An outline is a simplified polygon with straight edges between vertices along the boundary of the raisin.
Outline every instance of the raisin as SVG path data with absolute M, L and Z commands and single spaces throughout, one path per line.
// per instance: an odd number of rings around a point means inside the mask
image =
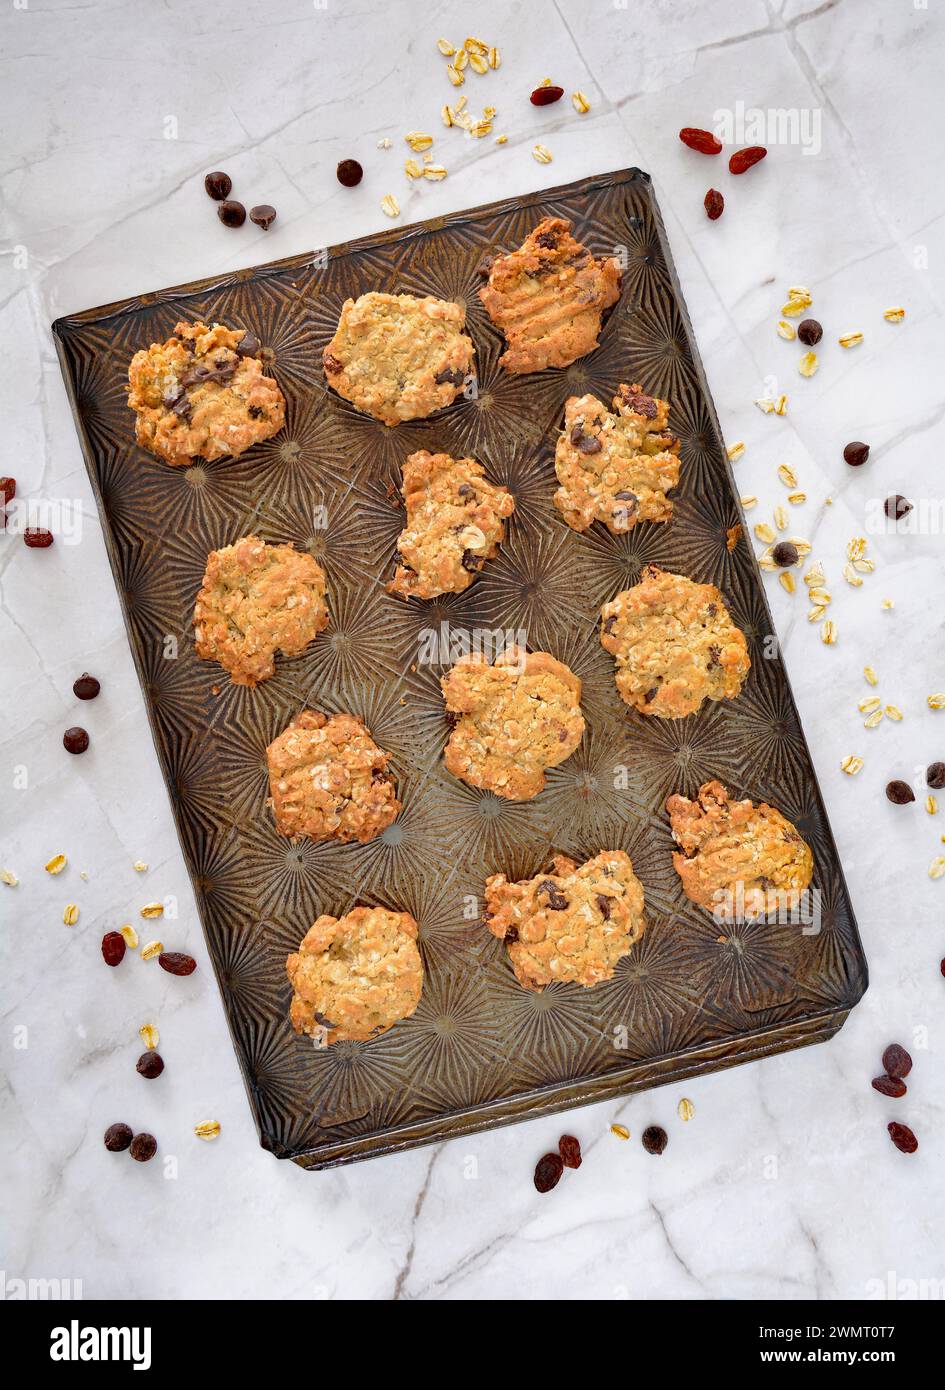
M 645 703 L 649 704 L 655 699 L 659 692 L 659 687 L 654 687 L 644 693 L 644 699 Z
M 585 455 L 595 454 L 602 451 L 602 444 L 596 436 L 585 434 L 580 426 L 575 426 L 571 433 L 571 442 L 577 448 L 579 452 Z
M 346 187 L 353 187 L 359 184 L 363 177 L 363 169 L 358 161 L 351 159 L 346 159 L 339 162 L 336 169 L 336 177 L 341 184 Z
M 564 93 L 561 86 L 548 85 L 543 87 L 539 87 L 532 91 L 530 98 L 531 104 L 539 107 L 553 104 L 560 100 Z
M 907 1153 L 914 1153 L 918 1147 L 918 1141 L 912 1130 L 907 1126 L 897 1122 L 891 1122 L 888 1126 L 888 1132 L 893 1143 L 900 1152 Z
M 657 412 L 656 401 L 651 397 L 642 393 L 633 391 L 622 393 L 622 400 L 630 409 L 648 419 L 656 418 Z
M 4 476 L 0 478 L 0 507 L 5 506 L 12 500 L 16 492 L 16 480 L 8 476 Z
M 730 157 L 729 164 L 730 172 L 734 175 L 742 174 L 765 158 L 767 153 L 766 147 L 761 146 L 752 146 L 735 153 Z
M 226 200 L 219 203 L 217 214 L 221 222 L 226 226 L 232 228 L 238 228 L 244 224 L 246 217 L 246 211 L 244 205 L 235 200 Z
M 716 155 L 722 151 L 722 143 L 710 132 L 702 129 L 689 127 L 680 129 L 679 136 L 680 140 L 689 148 L 706 155 Z
M 205 178 L 205 189 L 208 195 L 216 201 L 221 201 L 227 198 L 232 188 L 232 180 L 224 171 L 214 171 L 207 174 Z
M 707 664 L 708 670 L 720 666 L 721 649 L 715 644 L 709 646 L 709 658 Z
M 484 562 L 484 557 L 478 556 L 469 549 L 464 549 L 461 559 L 461 564 L 464 569 L 473 573 L 477 573 L 482 569 Z
M 107 933 L 102 939 L 101 948 L 102 954 L 106 964 L 113 967 L 118 966 L 124 958 L 126 947 L 125 940 L 119 932 L 112 931 Z
M 721 216 L 724 210 L 724 199 L 722 194 L 718 190 L 710 188 L 707 192 L 704 199 L 704 206 L 708 220 L 718 220 Z
M 53 534 L 46 528 L 27 527 L 23 533 L 24 542 L 28 548 L 47 548 L 53 544 Z
M 595 898 L 598 908 L 605 920 L 610 920 L 613 904 L 613 899 L 606 895 L 598 894 Z
M 886 516 L 895 521 L 899 520 L 913 510 L 913 504 L 902 495 L 898 495 L 888 497 L 884 505 Z
M 147 1079 L 155 1079 L 163 1072 L 165 1064 L 159 1054 L 155 1051 L 146 1051 L 139 1058 L 136 1064 L 136 1069 L 138 1073 Z
M 573 1135 L 565 1134 L 559 1138 L 559 1152 L 564 1166 L 573 1169 L 580 1168 L 582 1160 L 580 1141 Z
M 464 381 L 464 373 L 458 368 L 444 368 L 436 374 L 434 380 L 437 385 L 448 384 L 456 386 L 461 386 Z
M 272 205 L 267 205 L 263 204 L 252 207 L 249 214 L 251 222 L 258 226 L 263 230 L 268 230 L 277 215 L 276 210 Z
M 100 683 L 97 679 L 85 672 L 73 683 L 73 693 L 79 700 L 90 700 L 96 698 L 100 692 Z
M 846 445 L 843 451 L 843 456 L 848 465 L 855 467 L 861 466 L 867 462 L 870 452 L 870 445 L 861 441 L 852 441 Z
M 616 615 L 610 615 L 604 620 L 603 627 L 603 631 L 608 635 L 612 634 L 616 626 L 618 620 Z
M 134 1137 L 130 1146 L 131 1157 L 140 1162 L 147 1162 L 153 1157 L 157 1150 L 157 1142 L 153 1135 L 143 1132 Z
M 89 736 L 86 730 L 78 726 L 73 726 L 66 730 L 63 736 L 63 747 L 72 754 L 77 755 L 85 752 L 89 746 Z
M 252 405 L 248 407 L 248 414 L 251 419 L 259 419 L 264 417 L 264 411 L 259 405 Z
M 561 911 L 568 909 L 568 899 L 551 880 L 545 880 L 538 887 L 538 892 L 546 894 L 548 910 Z
M 547 1153 L 537 1163 L 534 1175 L 534 1183 L 536 1190 L 540 1193 L 546 1193 L 555 1187 L 560 1179 L 565 1165 L 559 1153 Z
M 494 257 L 490 256 L 486 256 L 480 264 L 478 268 L 478 273 L 482 279 L 488 279 L 491 273 L 494 262 Z
M 771 553 L 771 557 L 777 566 L 784 567 L 789 567 L 798 563 L 799 557 L 799 551 L 793 543 L 788 541 L 782 541 L 775 545 Z
M 912 1069 L 913 1063 L 911 1056 L 901 1045 L 894 1043 L 887 1047 L 882 1056 L 882 1063 L 888 1076 L 898 1080 L 907 1076 Z
M 911 787 L 905 782 L 901 780 L 892 780 L 887 784 L 886 793 L 888 800 L 894 804 L 903 805 L 915 801 L 915 795 Z
M 798 339 L 807 346 L 814 346 L 821 340 L 823 333 L 822 325 L 815 319 L 809 318 L 802 321 L 797 330 Z
M 513 944 L 519 940 L 519 934 L 517 928 L 514 926 L 510 926 L 507 930 L 503 938 L 506 943 Z
M 329 353 L 324 356 L 324 368 L 327 373 L 332 374 L 337 374 L 343 370 L 343 365 L 333 354 Z
M 906 1094 L 907 1088 L 903 1080 L 887 1075 L 883 1075 L 873 1078 L 871 1086 L 886 1097 L 899 1098 Z
M 926 776 L 929 787 L 936 789 L 940 789 L 945 788 L 945 763 L 941 762 L 933 762 L 927 769 Z
M 184 953 L 174 952 L 162 952 L 158 958 L 159 964 L 166 972 L 179 976 L 188 976 L 194 972 L 197 964 L 194 958 Z
M 111 1152 L 121 1152 L 129 1148 L 133 1139 L 133 1132 L 129 1126 L 123 1123 L 115 1123 L 106 1130 L 104 1136 L 105 1147 Z
M 659 1126 L 648 1126 L 642 1134 L 642 1143 L 647 1152 L 656 1155 L 662 1154 L 668 1144 L 668 1136 L 665 1130 Z

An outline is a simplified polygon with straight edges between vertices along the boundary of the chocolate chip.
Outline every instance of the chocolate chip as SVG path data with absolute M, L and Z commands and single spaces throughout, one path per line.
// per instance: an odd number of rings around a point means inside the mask
M 517 942 L 519 938 L 519 934 L 517 928 L 514 926 L 510 926 L 507 930 L 504 937 L 504 942 L 511 944 Z
M 538 885 L 537 892 L 546 896 L 548 908 L 553 911 L 562 911 L 568 908 L 568 899 L 558 888 L 552 880 L 545 880 Z
M 475 489 L 467 483 L 462 483 L 458 489 L 459 496 L 465 499 L 475 499 L 477 496 Z
M 63 736 L 63 747 L 72 754 L 80 754 L 85 752 L 89 746 L 89 736 L 86 730 L 78 726 L 73 726 L 66 730 Z
M 155 1051 L 147 1051 L 140 1056 L 136 1064 L 136 1069 L 138 1073 L 147 1079 L 155 1079 L 163 1072 L 165 1064 L 159 1054 Z
M 243 335 L 235 350 L 240 357 L 254 357 L 260 352 L 261 344 L 256 335 L 251 330 L 246 330 Z
M 642 1144 L 648 1153 L 656 1155 L 662 1154 L 668 1143 L 668 1135 L 662 1127 L 656 1126 L 649 1126 L 642 1133 Z
M 926 772 L 927 782 L 930 788 L 939 789 L 945 788 L 945 762 L 938 761 L 929 765 Z
M 861 466 L 866 463 L 870 453 L 870 445 L 861 441 L 852 441 L 846 445 L 843 451 L 843 456 L 848 465 L 856 467 Z
M 544 249 L 554 250 L 558 244 L 557 237 L 555 233 L 548 231 L 544 231 L 535 236 L 535 244 Z
M 275 208 L 272 205 L 262 204 L 251 207 L 249 215 L 252 222 L 263 230 L 268 230 L 277 215 Z
M 797 331 L 798 340 L 807 346 L 814 346 L 821 340 L 823 333 L 822 325 L 816 319 L 811 318 L 801 321 Z
M 782 541 L 775 545 L 771 553 L 771 557 L 777 566 L 784 567 L 789 567 L 798 563 L 799 557 L 798 549 L 792 542 Z
M 359 184 L 363 177 L 363 169 L 358 161 L 351 159 L 344 159 L 337 165 L 336 174 L 338 180 L 344 187 L 353 187 Z
M 234 200 L 227 200 L 220 203 L 218 209 L 218 217 L 225 226 L 235 228 L 242 226 L 246 218 L 246 211 L 244 205 Z
M 313 1010 L 313 1016 L 316 1022 L 322 1027 L 328 1029 L 334 1029 L 340 1026 L 316 1010 Z
M 464 373 L 458 368 L 445 368 L 436 374 L 435 379 L 435 384 L 450 384 L 456 386 L 461 386 L 464 381 Z
M 889 801 L 898 805 L 907 804 L 916 800 L 913 789 L 903 780 L 892 780 L 887 784 L 886 795 Z
M 613 899 L 604 894 L 598 894 L 595 898 L 598 908 L 605 920 L 609 920 L 611 916 L 613 905 Z
M 709 617 L 713 617 L 717 614 L 718 606 L 716 602 L 710 602 L 707 606 L 707 613 Z
M 604 632 L 609 635 L 613 632 L 618 620 L 617 615 L 610 615 L 604 620 L 603 627 Z
M 133 1132 L 127 1124 L 121 1123 L 115 1123 L 106 1130 L 104 1136 L 105 1147 L 111 1152 L 122 1152 L 129 1148 L 133 1139 Z
M 884 505 L 885 512 L 888 517 L 893 520 L 898 520 L 913 510 L 913 504 L 903 496 L 898 495 L 888 497 Z
M 468 549 L 464 549 L 461 561 L 462 567 L 468 571 L 478 573 L 481 569 L 484 563 L 484 557 L 478 556 Z
M 324 356 L 324 368 L 327 373 L 332 374 L 339 374 L 343 369 L 343 365 L 333 354 L 329 353 Z
M 644 693 L 644 701 L 647 703 L 651 703 L 655 699 L 659 692 L 659 687 L 655 687 Z
M 214 171 L 207 174 L 205 178 L 205 190 L 212 199 L 219 201 L 227 198 L 232 188 L 232 181 L 228 174 L 222 171 Z
M 212 366 L 208 366 L 204 363 L 198 363 L 188 369 L 180 379 L 182 385 L 185 389 L 213 381 L 225 382 L 232 378 L 238 364 L 238 358 L 219 358 Z
M 622 490 L 615 493 L 615 500 L 622 501 L 627 501 L 637 505 L 638 502 L 638 497 L 631 491 Z M 622 510 L 630 510 L 625 508 Z
M 85 672 L 74 682 L 73 689 L 74 695 L 81 700 L 90 700 L 96 698 L 100 692 L 100 683 L 97 679 Z
M 265 413 L 262 408 L 256 405 L 252 405 L 248 407 L 248 414 L 250 418 L 255 419 L 264 418 Z
M 192 404 L 185 390 L 179 396 L 170 407 L 172 413 L 180 419 L 189 420 L 192 409 Z
M 143 1132 L 134 1137 L 130 1146 L 130 1153 L 132 1158 L 140 1162 L 147 1162 L 153 1157 L 157 1150 L 157 1142 L 153 1135 Z
M 579 437 L 575 440 L 572 430 L 572 443 L 574 443 L 580 453 L 587 455 L 596 454 L 602 450 L 602 445 L 599 438 L 592 435 L 581 433 Z

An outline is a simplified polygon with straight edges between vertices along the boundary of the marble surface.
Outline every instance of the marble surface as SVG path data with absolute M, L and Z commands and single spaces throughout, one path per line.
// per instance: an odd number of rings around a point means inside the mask
M 945 753 L 945 715 L 926 708 L 927 693 L 945 689 L 943 540 L 934 509 L 941 489 L 944 184 L 933 176 L 945 153 L 939 108 L 942 7 L 876 0 L 680 0 L 440 4 L 283 0 L 153 4 L 17 0 L 0 14 L 0 280 L 2 463 L 24 496 L 70 500 L 82 517 L 81 540 L 38 553 L 0 536 L 0 861 L 21 879 L 0 892 L 3 1207 L 0 1265 L 6 1276 L 80 1280 L 85 1297 L 474 1298 L 862 1298 L 920 1293 L 945 1274 L 943 882 L 928 878 L 945 822 L 925 811 L 920 769 Z M 59 314 L 356 236 L 387 225 L 378 201 L 392 190 L 409 221 L 633 163 L 652 173 L 725 435 L 747 445 L 736 474 L 760 521 L 787 497 L 775 468 L 791 463 L 808 498 L 790 520 L 826 567 L 839 641 L 823 646 L 803 602 L 768 579 L 775 620 L 850 884 L 871 971 L 871 990 L 831 1043 L 567 1117 L 585 1147 L 585 1165 L 547 1198 L 532 1192 L 529 1170 L 564 1127 L 552 1118 L 323 1174 L 305 1174 L 259 1150 L 210 969 L 180 983 L 154 969 L 112 974 L 97 964 L 97 940 L 149 898 L 175 898 L 180 917 L 161 933 L 205 960 L 199 925 L 162 783 L 48 326 Z M 769 131 L 770 157 L 742 180 L 683 148 L 675 132 L 758 107 L 796 113 L 798 140 Z M 452 95 L 434 39 L 462 40 L 470 26 L 503 51 L 501 70 L 465 83 L 471 105 L 495 104 L 505 147 L 440 129 L 438 107 Z M 924 516 L 918 535 L 869 535 L 876 570 L 855 590 L 841 578 L 848 538 L 865 532 L 878 498 L 904 492 Z M 826 332 L 818 375 L 805 381 L 795 371 L 799 350 L 773 331 L 788 285 L 810 285 Z M 202 190 L 203 173 L 222 166 L 249 200 L 275 203 L 280 217 L 269 232 L 223 230 Z M 170 1162 L 140 1166 L 102 1152 L 100 1133 L 118 1116 L 155 1131 Z M 887 1102 L 869 1088 L 884 1044 L 898 1037 L 916 1057 L 907 1099 Z M 438 183 L 405 180 L 403 132 L 431 128 L 450 176 Z M 133 1071 L 137 1027 L 147 1016 L 158 1019 L 169 1073 L 150 1090 Z M 866 731 L 857 710 L 868 662 L 905 719 Z M 588 95 L 592 110 L 579 118 L 568 102 L 537 112 L 525 96 L 544 75 Z M 894 1116 L 914 1124 L 922 1145 L 912 1159 L 896 1153 L 884 1131 Z M 81 760 L 63 754 L 61 729 L 79 720 L 91 730 L 92 748 Z M 882 794 L 889 777 L 920 778 L 917 804 L 894 808 Z M 334 181 L 335 161 L 352 155 L 365 165 L 364 184 L 350 192 Z M 104 682 L 98 702 L 78 708 L 70 685 L 87 668 Z M 638 1135 L 652 1121 L 670 1131 L 666 1155 L 648 1157 Z M 872 442 L 869 465 L 853 471 L 840 458 L 848 438 Z M 723 220 L 709 224 L 701 200 L 711 181 L 727 196 Z M 752 399 L 781 389 L 790 396 L 786 416 L 762 415 Z M 212 1147 L 192 1138 L 192 1124 L 211 1117 L 224 1129 Z M 835 339 L 848 328 L 865 332 L 863 345 L 844 352 Z M 855 779 L 838 770 L 848 752 L 866 759 Z M 57 850 L 70 858 L 60 878 L 42 871 Z M 696 1107 L 688 1126 L 675 1115 L 684 1091 Z M 553 150 L 548 167 L 529 156 L 536 139 Z M 67 901 L 82 908 L 73 930 L 60 920 Z M 634 1131 L 628 1145 L 610 1136 L 612 1120 Z M 894 327 L 881 314 L 898 303 L 908 316 Z

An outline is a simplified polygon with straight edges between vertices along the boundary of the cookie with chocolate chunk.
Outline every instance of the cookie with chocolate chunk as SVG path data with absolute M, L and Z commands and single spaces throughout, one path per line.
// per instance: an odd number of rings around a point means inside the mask
M 407 514 L 407 526 L 398 539 L 397 547 L 401 562 L 387 590 L 403 598 L 429 599 L 445 593 L 458 593 L 468 588 L 487 560 L 494 558 L 505 535 L 505 520 L 515 508 L 514 497 L 504 488 L 487 481 L 481 464 L 471 458 L 456 460 L 449 455 L 421 450 L 407 457 L 403 469 L 403 492 Z
M 512 883 L 503 874 L 493 875 L 486 882 L 486 925 L 494 935 L 505 941 L 516 978 L 525 988 L 538 991 L 554 982 L 575 983 L 588 988 L 612 977 L 619 961 L 645 933 L 644 893 L 626 853 L 605 850 L 579 867 L 564 855 L 555 856 L 552 872 Z
M 508 347 L 499 361 L 511 373 L 528 373 L 565 367 L 597 348 L 603 312 L 619 299 L 622 272 L 616 258 L 597 259 L 571 235 L 571 223 L 562 218 L 545 218 L 531 231 L 519 249 L 495 258 L 489 267 L 487 283 L 478 292 L 489 317 L 504 334 Z
M 712 584 L 701 584 L 653 565 L 644 566 L 640 581 L 604 605 L 601 611 L 601 643 L 616 659 L 616 685 L 623 700 L 642 713 L 669 719 L 681 718 L 698 710 L 705 699 L 715 701 L 737 697 L 750 668 L 746 637 L 731 620 L 720 591 Z
M 638 384 L 620 386 L 613 400 L 613 414 L 593 394 L 569 398 L 566 403 L 564 429 L 556 445 L 555 468 L 560 485 L 553 499 L 568 525 L 579 532 L 586 531 L 596 519 L 616 534 L 626 532 L 642 521 L 667 522 L 672 519 L 673 505 L 667 494 L 679 481 L 679 441 L 668 429 L 669 403 L 646 394 Z
M 180 322 L 169 340 L 135 353 L 129 368 L 128 404 L 136 413 L 136 442 L 171 465 L 183 466 L 197 457 L 212 461 L 228 456 L 238 456 L 254 444 L 270 438 L 284 426 L 285 400 L 275 380 L 267 375 L 259 358 L 260 344 L 252 333 L 244 329 L 231 330 L 222 325 Z
M 344 304 L 335 335 L 322 354 L 327 385 L 361 411 L 392 427 L 403 421 L 425 417 L 451 404 L 463 391 L 474 373 L 474 344 L 464 332 L 465 308 L 460 304 L 435 298 L 370 292 Z

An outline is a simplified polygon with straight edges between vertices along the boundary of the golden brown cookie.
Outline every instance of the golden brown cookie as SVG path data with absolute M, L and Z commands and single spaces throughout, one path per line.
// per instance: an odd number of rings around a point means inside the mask
M 653 565 L 644 566 L 639 582 L 602 606 L 601 644 L 616 658 L 616 683 L 622 699 L 642 713 L 675 720 L 697 711 L 705 699 L 714 701 L 736 697 L 751 666 L 745 636 L 732 622 L 718 588 L 710 584 L 701 584 Z
M 669 403 L 645 394 L 639 385 L 620 386 L 613 402 L 613 414 L 593 395 L 569 398 L 565 407 L 565 425 L 556 447 L 555 467 L 560 486 L 554 494 L 555 504 L 573 530 L 584 531 L 597 519 L 615 533 L 627 532 L 640 521 L 669 522 L 674 507 L 666 492 L 679 483 L 679 442 L 668 430 Z
M 643 888 L 633 871 L 631 859 L 622 851 L 603 851 L 579 867 L 568 856 L 555 856 L 552 873 L 512 883 L 502 874 L 491 876 L 486 882 L 486 923 L 493 934 L 506 942 L 515 976 L 526 989 L 539 990 L 553 982 L 568 982 L 590 987 L 612 977 L 618 962 L 645 931 Z
M 325 599 L 326 583 L 324 571 L 312 556 L 295 550 L 291 545 L 271 545 L 252 535 L 209 554 L 203 584 L 196 601 L 194 620 L 197 656 L 223 665 L 235 685 L 253 686 L 274 674 L 274 652 L 289 656 L 298 655 L 329 621 Z
M 397 548 L 402 561 L 387 589 L 402 598 L 428 599 L 445 593 L 460 592 L 468 588 L 486 560 L 494 558 L 505 533 L 504 519 L 514 511 L 514 497 L 504 488 L 487 481 L 481 465 L 473 458 L 456 460 L 447 454 L 420 451 L 408 456 L 403 468 L 403 492 L 407 513 L 407 526 L 399 538 Z
M 680 848 L 672 857 L 686 896 L 721 920 L 751 920 L 780 908 L 797 909 L 801 894 L 810 884 L 813 871 L 813 854 L 794 826 L 779 811 L 764 802 L 754 806 L 751 800 L 733 801 L 720 781 L 709 782 L 700 787 L 696 802 L 675 794 L 666 801 L 673 836 Z
M 563 762 L 579 746 L 585 727 L 580 708 L 581 681 L 568 667 L 545 652 L 526 653 L 524 649 L 510 645 L 492 663 L 476 653 L 462 658 L 441 681 L 448 713 L 458 718 L 445 750 L 445 766 L 455 776 L 475 787 L 486 789 L 509 800 L 530 800 L 544 788 L 546 770 Z
M 187 465 L 195 456 L 209 461 L 242 454 L 247 448 L 276 434 L 284 426 L 285 400 L 276 382 L 265 374 L 257 355 L 261 346 L 253 334 L 244 329 L 231 330 L 218 324 L 180 322 L 169 340 L 137 352 L 130 363 L 128 404 L 136 413 L 136 436 L 138 444 L 172 465 Z
M 377 837 L 396 819 L 401 807 L 396 795 L 392 774 L 386 771 L 390 755 L 376 746 L 368 729 L 358 717 L 346 713 L 330 716 L 312 709 L 304 710 L 267 748 L 270 796 L 277 831 L 292 838 L 306 836 L 316 841 L 332 839 L 345 843 L 357 840 L 364 844 Z
M 408 913 L 363 905 L 338 918 L 328 915 L 320 916 L 309 930 L 296 953 L 287 957 L 286 970 L 294 992 L 289 1015 L 295 1032 L 311 1034 L 330 1044 L 340 1040 L 370 1040 L 412 1014 L 419 1004 L 423 982 L 423 965 L 417 945 L 418 925 Z
M 465 308 L 460 304 L 433 298 L 371 292 L 345 302 L 334 338 L 322 352 L 326 379 L 331 388 L 362 411 L 391 427 L 410 419 L 423 418 L 452 403 L 463 391 L 468 377 L 474 373 L 474 345 L 464 332 Z
M 597 348 L 603 312 L 619 299 L 621 278 L 619 262 L 614 258 L 597 260 L 571 234 L 571 223 L 561 218 L 545 218 L 531 231 L 519 249 L 494 259 L 489 270 L 487 283 L 478 292 L 489 317 L 504 334 L 508 345 L 499 362 L 511 373 L 528 373 L 564 367 Z

